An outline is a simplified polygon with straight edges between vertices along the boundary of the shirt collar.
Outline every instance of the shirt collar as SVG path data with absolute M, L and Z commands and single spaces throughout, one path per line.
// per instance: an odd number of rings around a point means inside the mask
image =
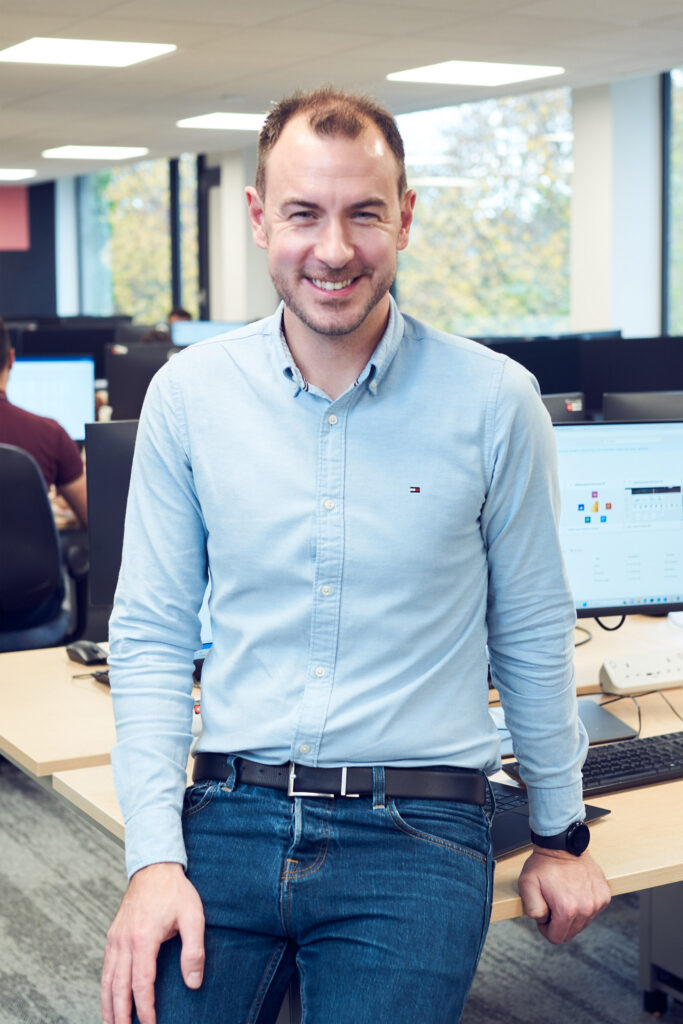
M 393 297 L 389 294 L 389 319 L 384 333 L 368 362 L 357 379 L 356 386 L 364 385 L 370 394 L 376 394 L 383 379 L 397 351 L 404 332 L 404 321 Z M 294 386 L 295 397 L 302 391 L 309 390 L 306 382 L 294 360 L 284 335 L 283 322 L 284 302 L 281 301 L 272 319 L 271 335 L 276 359 L 281 372 Z

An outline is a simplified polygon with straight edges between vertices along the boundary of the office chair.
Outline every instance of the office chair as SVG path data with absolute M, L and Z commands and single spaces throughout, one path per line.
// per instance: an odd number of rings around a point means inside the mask
M 88 564 L 86 554 L 75 545 L 62 552 L 44 479 L 37 463 L 30 454 L 12 445 L 0 444 L 0 652 L 27 650 L 66 644 L 82 635 L 86 625 Z

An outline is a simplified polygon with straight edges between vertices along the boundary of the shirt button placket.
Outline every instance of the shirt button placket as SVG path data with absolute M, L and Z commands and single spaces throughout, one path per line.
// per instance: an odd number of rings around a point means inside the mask
M 302 754 L 305 746 L 311 759 L 317 759 L 331 689 L 333 685 L 339 623 L 339 589 L 337 582 L 341 577 L 344 553 L 343 546 L 343 501 L 346 412 L 336 407 L 334 412 L 327 410 L 321 418 L 318 439 L 318 477 L 317 481 L 318 513 L 315 518 L 315 567 L 308 674 L 303 709 L 293 748 Z

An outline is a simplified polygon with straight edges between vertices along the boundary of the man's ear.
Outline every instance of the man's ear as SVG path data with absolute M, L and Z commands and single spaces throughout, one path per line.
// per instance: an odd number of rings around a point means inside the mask
M 400 203 L 401 211 L 401 226 L 396 249 L 401 250 L 405 249 L 408 243 L 410 229 L 413 218 L 413 214 L 416 198 L 416 191 L 412 190 L 407 190 Z
M 15 361 L 16 356 L 16 352 L 14 348 L 10 348 L 9 353 L 8 363 L 7 365 L 8 369 L 11 369 Z
M 264 205 L 258 193 L 254 187 L 248 186 L 245 191 L 252 230 L 253 239 L 257 246 L 267 250 L 267 241 L 264 224 Z

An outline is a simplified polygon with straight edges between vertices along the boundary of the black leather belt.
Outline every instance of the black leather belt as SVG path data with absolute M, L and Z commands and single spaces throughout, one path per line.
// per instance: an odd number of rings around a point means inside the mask
M 235 763 L 237 782 L 282 790 L 290 796 L 323 797 L 350 797 L 373 796 L 373 772 L 371 767 L 318 768 L 292 763 L 277 765 L 268 765 L 236 756 Z M 486 800 L 486 778 L 479 770 L 444 767 L 385 768 L 385 793 L 388 798 L 396 797 L 458 801 L 484 806 Z M 193 780 L 226 780 L 231 773 L 231 766 L 226 754 L 199 753 L 194 757 Z

